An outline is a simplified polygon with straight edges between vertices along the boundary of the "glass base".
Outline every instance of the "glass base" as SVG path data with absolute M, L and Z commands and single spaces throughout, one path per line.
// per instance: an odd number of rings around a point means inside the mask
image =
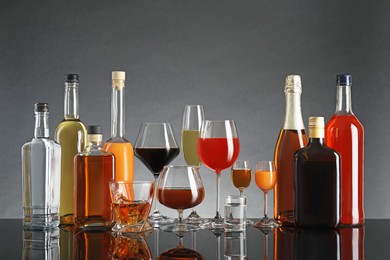
M 199 230 L 199 226 L 195 225 L 188 224 L 184 223 L 174 223 L 176 224 L 171 224 L 165 225 L 160 227 L 161 230 L 165 232 L 173 232 L 180 236 L 184 235 L 184 233 L 192 231 L 196 231 Z
M 151 231 L 153 229 L 149 222 L 147 220 L 144 224 L 140 225 L 135 225 L 131 226 L 121 225 L 116 224 L 112 227 L 112 231 L 125 235 L 125 234 L 136 233 L 143 233 Z
M 224 231 L 225 226 L 224 221 L 222 218 L 215 218 L 211 219 L 205 219 L 205 222 L 199 225 L 200 228 L 203 229 L 211 230 L 214 234 L 217 237 L 221 235 Z
M 171 218 L 170 217 L 161 215 L 159 211 L 157 210 L 155 211 L 154 211 L 152 215 L 149 216 L 148 220 L 152 227 L 154 228 L 158 228 L 164 225 L 170 224 L 173 223 L 174 220 Z
M 253 226 L 260 229 L 271 229 L 276 228 L 280 225 L 273 219 L 269 218 L 264 218 L 254 224 Z
M 192 210 L 192 211 L 189 216 L 185 219 L 185 222 L 189 224 L 198 225 L 206 223 L 209 220 L 201 218 L 196 211 L 197 210 Z

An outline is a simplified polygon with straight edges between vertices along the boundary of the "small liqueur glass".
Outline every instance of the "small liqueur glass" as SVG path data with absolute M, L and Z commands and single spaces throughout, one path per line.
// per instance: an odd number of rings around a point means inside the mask
M 232 165 L 231 170 L 231 174 L 230 174 L 233 185 L 239 190 L 240 196 L 244 195 L 243 194 L 243 191 L 250 185 L 251 179 L 251 166 L 249 162 L 249 161 L 242 160 L 238 160 Z

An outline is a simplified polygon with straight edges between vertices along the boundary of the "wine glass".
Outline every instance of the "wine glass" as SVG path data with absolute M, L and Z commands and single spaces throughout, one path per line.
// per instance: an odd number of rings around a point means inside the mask
M 157 197 L 160 203 L 171 209 L 176 209 L 179 215 L 178 220 L 175 224 L 164 225 L 160 228 L 164 231 L 179 233 L 183 233 L 199 229 L 199 226 L 188 224 L 183 221 L 183 210 L 194 207 L 203 201 L 205 194 L 204 188 L 198 171 L 198 167 L 192 166 L 165 166 L 159 179 Z
M 183 117 L 183 121 L 181 135 L 181 146 L 184 158 L 187 164 L 193 166 L 200 166 L 200 161 L 198 153 L 198 141 L 201 124 L 204 119 L 204 111 L 202 105 L 186 105 L 184 111 Z M 195 224 L 199 224 L 203 222 L 203 219 L 199 216 L 193 207 L 192 211 L 186 220 L 189 223 Z
M 170 260 L 175 259 L 186 260 L 184 259 L 193 260 L 204 260 L 205 258 L 198 252 L 194 249 L 194 250 L 187 248 L 185 248 L 183 240 L 183 235 L 175 234 L 179 236 L 179 241 L 176 247 L 165 251 L 163 253 L 159 255 L 157 259 L 160 260 Z
M 216 214 L 214 218 L 211 222 L 202 225 L 203 228 L 211 229 L 212 231 L 217 233 L 224 228 L 223 220 L 220 215 L 220 175 L 221 171 L 232 166 L 238 156 L 240 147 L 239 144 L 239 140 L 234 120 L 205 120 L 202 122 L 198 144 L 198 151 L 201 162 L 216 173 Z
M 270 190 L 272 190 L 275 185 L 277 178 L 276 170 L 275 165 L 273 161 L 259 161 L 256 166 L 255 175 L 255 181 L 257 186 L 263 191 L 264 195 L 264 217 L 260 221 L 255 223 L 254 226 L 261 229 L 270 229 L 278 227 L 278 225 L 273 219 L 268 218 L 267 205 L 267 195 Z
M 231 170 L 231 179 L 234 186 L 239 190 L 240 194 L 241 197 L 242 195 L 244 190 L 250 185 L 251 179 L 251 166 L 249 162 L 249 161 L 242 160 L 238 160 L 232 165 Z
M 179 153 L 180 150 L 176 142 L 170 123 L 142 123 L 136 139 L 134 151 L 137 158 L 153 173 L 155 180 L 155 187 L 157 187 L 157 181 L 160 173 L 165 165 L 169 164 Z M 149 221 L 153 227 L 158 227 L 162 225 L 173 221 L 169 217 L 161 215 L 157 207 L 157 200 L 155 203 L 154 210 L 151 216 L 149 216 Z

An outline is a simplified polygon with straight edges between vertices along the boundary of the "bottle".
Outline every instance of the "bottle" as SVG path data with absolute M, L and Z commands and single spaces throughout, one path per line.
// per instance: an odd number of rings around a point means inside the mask
M 362 125 L 352 111 L 351 91 L 352 79 L 352 75 L 337 75 L 337 94 L 336 111 L 329 121 L 326 126 L 326 136 L 325 140 L 327 145 L 337 151 L 341 157 L 341 218 L 340 220 L 342 225 L 362 225 L 364 222 L 364 196 L 363 192 L 364 178 L 363 174 L 364 170 L 363 166 L 364 162 L 364 130 Z
M 276 145 L 274 154 L 274 158 L 277 174 L 277 182 L 274 191 L 274 218 L 282 225 L 294 225 L 294 199 L 293 195 L 294 187 L 294 167 L 293 156 L 296 151 L 307 144 L 307 140 L 305 132 L 305 128 L 302 117 L 301 108 L 301 97 L 302 89 L 300 75 L 290 75 L 286 77 L 285 84 L 285 89 L 286 107 L 285 118 L 283 127 L 280 131 Z
M 23 201 L 23 225 L 28 228 L 35 229 L 44 229 L 57 227 L 59 224 L 60 191 L 61 148 L 60 145 L 49 139 L 49 107 L 47 103 L 35 103 L 35 126 L 34 137 L 31 142 L 24 144 L 22 148 L 22 179 Z
M 75 156 L 74 161 L 75 166 L 74 175 L 74 224 L 78 229 L 89 228 L 111 228 L 113 225 L 113 213 L 111 207 L 111 200 L 109 188 L 109 182 L 114 180 L 114 169 L 115 161 L 113 155 L 104 151 L 101 149 L 102 139 L 102 130 L 101 126 L 88 126 L 88 145 L 83 152 Z
M 56 127 L 54 140 L 60 144 L 62 149 L 61 166 L 61 177 L 60 216 L 61 216 L 60 220 L 61 224 L 69 225 L 73 225 L 73 188 L 74 184 L 73 173 L 74 166 L 73 163 L 73 159 L 76 154 L 84 150 L 86 143 L 86 129 L 83 123 L 79 119 L 79 100 L 78 96 L 79 76 L 76 74 L 65 74 L 65 87 L 64 110 L 64 120 Z
M 324 144 L 324 117 L 309 117 L 309 141 L 307 146 L 297 151 L 294 156 L 295 166 L 295 223 L 297 227 L 334 228 L 338 227 L 340 216 L 340 157 L 338 153 Z
M 133 181 L 134 173 L 134 153 L 132 144 L 128 140 L 124 138 L 125 132 L 125 97 L 124 93 L 125 87 L 125 72 L 121 71 L 112 71 L 112 90 L 111 113 L 111 137 L 104 145 L 103 149 L 115 155 L 115 181 Z

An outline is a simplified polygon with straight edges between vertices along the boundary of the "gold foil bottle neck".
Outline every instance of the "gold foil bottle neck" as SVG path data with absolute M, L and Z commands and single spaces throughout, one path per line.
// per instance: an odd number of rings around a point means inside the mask
M 288 75 L 285 80 L 285 93 L 302 93 L 302 89 L 301 78 L 299 75 Z
M 102 142 L 102 135 L 100 134 L 88 134 L 88 136 L 89 142 L 94 143 L 101 144 Z
M 309 137 L 312 138 L 324 138 L 324 132 L 325 122 L 324 117 L 309 117 L 309 124 L 308 122 L 309 128 Z

